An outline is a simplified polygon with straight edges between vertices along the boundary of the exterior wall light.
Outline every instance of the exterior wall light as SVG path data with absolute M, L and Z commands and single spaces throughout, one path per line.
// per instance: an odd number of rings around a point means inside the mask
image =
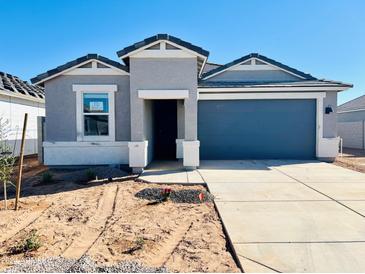
M 331 106 L 327 106 L 325 109 L 325 114 L 329 114 L 333 112 L 333 110 Z

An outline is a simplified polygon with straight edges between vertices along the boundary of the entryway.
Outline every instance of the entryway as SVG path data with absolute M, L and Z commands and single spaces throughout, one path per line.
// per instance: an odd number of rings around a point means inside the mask
M 176 160 L 176 150 L 177 128 L 177 100 L 153 100 L 153 147 L 154 155 L 153 160 Z

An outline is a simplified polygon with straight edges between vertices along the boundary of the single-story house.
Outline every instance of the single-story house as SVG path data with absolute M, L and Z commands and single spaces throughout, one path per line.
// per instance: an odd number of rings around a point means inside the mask
M 8 121 L 9 126 L 7 136 L 7 143 L 11 148 L 15 156 L 19 155 L 24 118 L 24 114 L 28 112 L 28 118 L 26 134 L 26 140 L 24 150 L 24 155 L 37 154 L 37 116 L 45 116 L 45 111 L 44 92 L 42 87 L 34 85 L 20 79 L 20 78 L 4 72 L 0 72 L 0 117 L 2 118 L 2 122 Z
M 365 95 L 364 95 L 357 98 L 347 102 L 337 107 L 338 130 L 338 134 L 343 140 L 343 147 L 348 148 L 365 149 Z
M 46 131 L 44 144 L 44 160 L 47 165 L 77 165 L 128 164 L 135 172 L 140 171 L 154 159 L 181 159 L 186 168 L 198 168 L 200 159 L 315 159 L 332 160 L 337 155 L 339 142 L 336 129 L 337 92 L 351 88 L 350 84 L 320 79 L 254 52 L 224 65 L 208 64 L 209 52 L 188 42 L 167 34 L 158 34 L 120 50 L 117 54 L 123 64 L 95 54 L 89 54 L 32 78 L 32 83 L 44 86 L 46 97 Z

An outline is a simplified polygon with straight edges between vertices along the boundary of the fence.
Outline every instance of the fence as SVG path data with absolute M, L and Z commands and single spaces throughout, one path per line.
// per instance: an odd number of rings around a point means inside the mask
M 365 149 L 365 122 L 363 119 L 362 121 L 350 122 L 339 122 L 338 125 L 338 134 L 343 140 L 343 147 L 347 148 L 364 149 Z

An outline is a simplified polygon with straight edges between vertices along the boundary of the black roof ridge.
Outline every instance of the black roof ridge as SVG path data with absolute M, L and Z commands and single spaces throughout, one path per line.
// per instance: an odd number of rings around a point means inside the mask
M 216 68 L 207 72 L 203 74 L 201 78 L 203 79 L 216 73 L 224 70 L 234 65 L 236 65 L 252 58 L 257 58 L 274 65 L 280 68 L 302 77 L 307 80 L 316 80 L 318 79 L 309 74 L 288 66 L 277 61 L 267 57 L 258 53 L 251 53 L 225 64 L 218 68 Z
M 220 64 L 213 62 L 207 61 L 206 64 L 209 64 L 218 66 L 222 66 L 222 64 Z
M 161 33 L 149 37 L 124 48 L 118 51 L 117 52 L 117 56 L 120 57 L 125 55 L 138 49 L 148 45 L 159 40 L 165 40 L 170 41 L 181 46 L 189 49 L 197 53 L 206 57 L 208 57 L 209 53 L 209 51 L 205 50 L 202 48 L 198 46 L 192 44 L 174 36 L 167 34 L 161 34 Z
M 99 55 L 95 53 L 89 53 L 85 55 L 68 62 L 53 69 L 49 70 L 44 73 L 40 74 L 35 77 L 30 79 L 30 80 L 33 84 L 43 80 L 61 72 L 68 69 L 78 65 L 86 61 L 91 60 L 96 60 L 100 61 L 117 68 L 127 72 L 129 71 L 127 67 L 116 61 L 110 59 L 106 57 Z

